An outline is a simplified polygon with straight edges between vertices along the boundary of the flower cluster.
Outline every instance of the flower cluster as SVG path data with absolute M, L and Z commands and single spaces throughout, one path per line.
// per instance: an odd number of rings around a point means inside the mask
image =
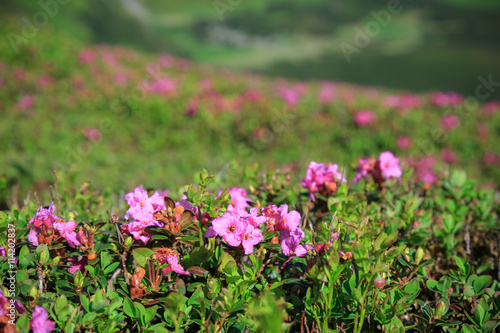
M 183 266 L 179 264 L 178 258 L 180 254 L 175 251 L 168 248 L 161 248 L 156 251 L 154 255 L 160 264 L 163 265 L 166 263 L 168 264 L 167 266 L 162 268 L 162 273 L 166 275 L 172 271 L 178 274 L 186 275 L 190 275 L 189 271 L 185 271 Z
M 305 235 L 303 230 L 299 228 L 301 217 L 297 211 L 292 211 L 288 212 L 288 205 L 284 204 L 278 208 L 276 205 L 271 205 L 263 208 L 262 213 L 267 219 L 266 224 L 268 230 L 274 230 L 279 232 L 279 240 L 283 254 L 289 257 L 285 264 L 294 257 L 305 257 L 307 254 L 307 249 L 312 250 L 313 248 L 311 244 L 301 245 L 300 244 Z
M 395 157 L 392 152 L 386 151 L 381 153 L 378 159 L 376 160 L 372 158 L 363 158 L 359 159 L 359 164 L 357 168 L 356 167 L 357 174 L 354 179 L 354 183 L 356 183 L 361 179 L 371 175 L 374 181 L 378 184 L 383 184 L 385 180 L 392 178 L 400 178 L 402 174 L 402 171 L 399 165 L 399 158 Z
M 76 232 L 74 231 L 77 225 L 76 220 L 66 222 L 59 217 L 54 215 L 55 207 L 52 202 L 48 209 L 41 207 L 38 209 L 36 213 L 28 223 L 27 227 L 30 231 L 27 239 L 35 246 L 38 246 L 40 243 L 50 245 L 61 240 L 63 237 L 72 248 L 82 245 Z
M 302 186 L 310 192 L 312 198 L 314 198 L 314 193 L 318 193 L 325 196 L 328 196 L 336 192 L 338 187 L 338 183 L 347 181 L 339 171 L 338 165 L 330 163 L 328 165 L 312 161 L 308 168 L 306 177 L 302 181 Z
M 136 187 L 133 192 L 126 194 L 125 199 L 130 207 L 126 213 L 125 218 L 127 220 L 131 220 L 129 223 L 121 226 L 122 230 L 126 233 L 132 235 L 134 239 L 139 240 L 146 244 L 152 236 L 143 229 L 149 226 L 156 226 L 163 227 L 165 224 L 160 221 L 155 220 L 153 215 L 156 211 L 165 210 L 164 197 L 157 192 L 149 197 L 147 191 L 139 187 Z
M 237 247 L 242 246 L 247 255 L 254 252 L 253 251 L 254 246 L 261 242 L 264 238 L 259 226 L 267 221 L 265 216 L 258 216 L 258 211 L 256 208 L 252 208 L 248 214 L 245 210 L 240 210 L 236 207 L 230 204 L 227 210 L 221 217 L 219 217 L 213 220 L 212 226 L 208 228 L 205 237 L 212 238 L 218 235 L 224 239 L 229 246 Z
M 0 331 L 8 333 L 16 333 L 15 325 L 13 323 L 16 316 L 16 309 L 19 314 L 23 314 L 26 310 L 22 303 L 16 299 L 12 299 L 8 300 L 4 295 L 3 291 L 0 288 Z

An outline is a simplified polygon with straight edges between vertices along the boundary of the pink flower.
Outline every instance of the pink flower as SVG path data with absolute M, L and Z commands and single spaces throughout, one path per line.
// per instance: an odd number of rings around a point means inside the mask
M 490 116 L 496 113 L 497 113 L 500 108 L 500 101 L 492 101 L 485 103 L 482 108 L 482 114 L 485 116 Z
M 55 208 L 54 203 L 51 203 L 51 204 L 48 209 L 46 209 L 42 207 L 38 208 L 37 212 L 35 214 L 31 219 L 27 225 L 28 228 L 31 224 L 38 228 L 43 224 L 44 225 L 48 228 L 52 226 L 53 222 L 61 218 L 57 217 L 59 216 L 54 215 Z
M 77 270 L 81 272 L 82 273 L 84 273 L 85 269 L 86 264 L 87 266 L 88 258 L 83 256 L 81 260 L 77 260 L 73 258 L 69 257 L 71 258 L 67 258 L 68 262 L 71 264 L 67 271 L 71 273 L 71 274 L 75 274 Z
M 497 154 L 493 152 L 487 152 L 483 157 L 482 161 L 484 166 L 487 167 L 493 165 L 499 164 L 500 160 L 500 156 Z
M 95 142 L 99 141 L 101 137 L 101 135 L 100 131 L 95 128 L 90 127 L 86 127 L 83 132 L 83 133 L 87 139 L 88 138 L 90 141 Z
M 301 96 L 299 92 L 295 89 L 286 87 L 282 87 L 278 88 L 278 92 L 279 96 L 283 99 L 288 106 L 293 107 L 297 105 L 300 101 Z
M 477 125 L 478 136 L 479 134 L 480 139 L 485 140 L 487 140 L 490 134 L 490 130 L 488 124 L 483 122 L 482 122 Z
M 281 218 L 277 221 L 275 226 L 275 230 L 280 231 L 286 230 L 291 232 L 298 228 L 300 224 L 301 220 L 301 216 L 298 212 L 294 210 L 288 213 L 288 205 L 282 204 L 279 209 Z
M 399 149 L 401 150 L 405 150 L 409 149 L 411 145 L 411 141 L 409 137 L 405 136 L 399 136 L 397 139 L 397 144 Z
M 122 87 L 126 85 L 128 82 L 128 77 L 124 74 L 116 74 L 114 77 L 115 82 L 118 86 Z
M 127 224 L 120 226 L 125 233 L 132 235 L 134 239 L 142 241 L 143 243 L 147 243 L 151 236 L 151 235 L 143 230 L 149 226 L 156 226 L 163 227 L 164 223 L 154 220 L 153 215 L 155 211 L 163 210 L 165 209 L 164 202 L 165 191 L 160 195 L 157 191 L 150 197 L 148 197 L 147 191 L 137 186 L 134 191 L 125 195 L 125 199 L 130 207 L 127 211 L 125 217 L 126 221 L 131 218 L 133 219 Z
M 390 151 L 386 151 L 381 153 L 379 157 L 378 161 L 380 165 L 380 168 L 385 179 L 392 178 L 398 178 L 402 176 L 402 171 L 399 166 L 399 158 L 395 157 Z
M 439 178 L 437 176 L 433 171 L 434 166 L 436 161 L 434 157 L 430 156 L 426 156 L 415 162 L 414 165 L 415 174 L 418 181 L 424 181 L 427 185 L 431 185 L 436 182 Z
M 299 227 L 292 232 L 286 230 L 281 232 L 280 235 L 281 248 L 284 255 L 291 257 L 297 256 L 300 257 L 305 257 L 307 254 L 307 247 L 303 245 L 300 245 L 301 240 L 303 239 L 305 235 L 303 231 Z
M 32 315 L 32 319 L 30 322 L 30 329 L 32 329 L 34 333 L 46 333 L 54 330 L 55 326 L 55 322 L 48 319 L 48 314 L 46 309 L 40 306 L 35 305 L 35 307 Z
M 38 234 L 35 229 L 36 228 L 32 228 L 29 233 L 28 238 L 28 240 L 32 245 L 37 246 L 39 245 Z
M 95 55 L 94 51 L 89 49 L 87 49 L 80 52 L 78 58 L 79 56 L 79 60 L 83 65 L 87 65 L 94 61 Z
M 52 78 L 48 75 L 42 75 L 38 77 L 37 84 L 40 89 L 44 89 L 48 87 L 52 82 Z
M 330 163 L 328 165 L 312 161 L 309 166 L 307 172 L 306 177 L 303 178 L 302 182 L 302 186 L 306 189 L 313 195 L 313 193 L 318 193 L 322 195 L 328 196 L 337 191 L 337 184 L 341 182 L 347 182 L 343 176 L 338 170 L 338 165 Z
M 55 230 L 59 231 L 60 235 L 65 239 L 71 247 L 75 248 L 75 246 L 80 246 L 81 244 L 78 239 L 76 232 L 73 230 L 77 227 L 77 222 L 75 221 L 71 221 L 67 222 L 61 221 L 63 222 L 57 222 L 53 224 Z
M 17 104 L 20 110 L 25 110 L 30 108 L 34 105 L 35 101 L 35 98 L 31 95 L 25 95 L 19 100 L 18 104 Z
M 356 169 L 357 173 L 353 181 L 355 185 L 360 179 L 364 178 L 373 172 L 375 167 L 376 161 L 372 158 L 362 158 L 358 160 L 359 164 Z
M 357 126 L 362 127 L 369 125 L 375 122 L 376 120 L 376 116 L 374 112 L 369 110 L 363 110 L 356 112 L 354 115 L 354 122 L 355 122 Z
M 463 99 L 463 97 L 457 93 L 453 92 L 446 93 L 440 92 L 436 92 L 431 95 L 430 100 L 432 105 L 439 107 L 454 106 L 458 106 L 462 103 Z
M 158 79 L 152 83 L 146 83 L 145 86 L 147 91 L 154 94 L 169 94 L 175 92 L 177 89 L 177 85 L 175 81 L 171 79 L 167 78 L 160 78 Z
M 326 82 L 321 85 L 320 90 L 318 95 L 318 99 L 321 104 L 327 104 L 331 102 L 334 99 L 335 95 L 335 87 L 332 83 L 328 82 Z
M 458 158 L 457 156 L 452 150 L 448 149 L 443 149 L 442 152 L 442 160 L 449 164 L 453 164 L 458 162 Z
M 236 216 L 232 216 L 226 213 L 221 217 L 214 219 L 212 223 L 213 229 L 219 236 L 223 237 L 226 242 L 231 246 L 236 247 L 241 244 L 241 235 L 245 229 L 245 224 L 240 221 Z
M 238 209 L 240 210 L 244 210 L 249 206 L 248 201 L 250 200 L 246 197 L 247 195 L 247 191 L 239 187 L 230 187 L 228 189 L 231 199 L 232 204 Z
M 241 234 L 241 243 L 244 249 L 246 255 L 253 253 L 253 250 L 254 246 L 261 242 L 264 238 L 261 231 L 250 224 L 246 225 L 246 226 Z
M 198 111 L 198 102 L 196 99 L 192 98 L 188 103 L 187 107 L 186 108 L 186 115 L 190 117 L 194 116 Z
M 457 116 L 452 114 L 450 114 L 443 116 L 443 117 L 440 121 L 440 125 L 442 129 L 446 131 L 455 129 L 459 126 L 460 122 L 458 117 Z
M 158 260 L 162 265 L 168 262 L 168 266 L 162 268 L 162 273 L 166 275 L 173 271 L 179 274 L 186 275 L 190 275 L 190 273 L 184 270 L 183 266 L 179 264 L 178 259 L 179 255 L 177 252 L 167 248 L 162 248 L 155 253 Z

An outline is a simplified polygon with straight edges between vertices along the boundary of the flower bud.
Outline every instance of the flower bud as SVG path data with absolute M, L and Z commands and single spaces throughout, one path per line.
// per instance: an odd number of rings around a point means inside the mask
M 34 298 L 36 298 L 36 297 L 38 293 L 38 291 L 36 287 L 34 286 L 32 286 L 29 291 L 28 294 L 30 296 Z
M 46 251 L 42 251 L 40 253 L 40 257 L 39 262 L 42 266 L 43 265 L 46 263 L 47 259 L 47 255 Z
M 423 258 L 424 254 L 424 250 L 420 247 L 419 247 L 416 252 L 415 263 L 418 265 L 421 261 Z
M 133 243 L 133 239 L 130 235 L 125 241 L 125 245 L 128 246 L 129 246 Z
M 374 284 L 376 288 L 381 289 L 384 287 L 386 280 L 385 278 L 378 278 L 374 280 Z
M 87 254 L 89 255 L 87 256 L 89 260 L 93 260 L 96 259 L 97 255 L 94 253 L 89 253 L 91 254 Z
M 437 318 L 441 318 L 441 316 L 445 313 L 446 307 L 445 303 L 443 301 L 439 301 L 435 309 L 435 317 Z

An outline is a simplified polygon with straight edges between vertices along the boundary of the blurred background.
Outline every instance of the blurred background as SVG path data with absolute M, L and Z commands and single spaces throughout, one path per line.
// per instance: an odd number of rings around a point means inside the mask
M 1 0 L 0 7 L 0 111 L 3 118 L 0 124 L 0 207 L 34 191 L 42 192 L 55 182 L 54 169 L 67 185 L 89 180 L 111 191 L 128 190 L 138 185 L 166 189 L 192 182 L 194 173 L 204 168 L 218 175 L 220 186 L 235 185 L 243 171 L 236 166 L 258 162 L 272 169 L 285 165 L 296 172 L 298 182 L 311 160 L 339 163 L 351 175 L 358 159 L 391 149 L 409 166 L 420 160 L 419 180 L 437 179 L 447 173 L 448 167 L 461 167 L 485 184 L 498 186 L 500 158 L 497 140 L 500 136 L 499 105 L 500 93 L 500 2 L 496 0 L 357 0 L 211 0 L 165 1 L 143 0 Z M 463 108 L 469 96 L 476 102 Z
M 316 78 L 410 90 L 420 92 L 437 90 L 454 91 L 467 96 L 474 94 L 478 76 L 491 74 L 500 78 L 500 2 L 496 0 L 398 0 L 386 1 L 360 0 L 356 1 L 340 0 L 202 0 L 175 1 L 135 0 L 61 1 L 60 12 L 51 19 L 49 24 L 54 30 L 86 42 L 126 45 L 144 51 L 165 52 L 194 61 L 232 69 L 246 69 L 274 76 L 298 79 Z M 352 54 L 351 63 L 347 63 L 340 46 L 343 41 L 355 47 L 356 27 L 364 31 L 371 21 L 377 21 L 373 13 L 387 11 L 391 3 L 398 4 L 397 13 L 391 15 L 389 24 L 381 27 L 362 52 Z M 1 16 L 28 17 L 41 9 L 38 1 L 22 0 L 3 0 L 0 5 Z M 498 88 L 489 98 L 500 98 Z

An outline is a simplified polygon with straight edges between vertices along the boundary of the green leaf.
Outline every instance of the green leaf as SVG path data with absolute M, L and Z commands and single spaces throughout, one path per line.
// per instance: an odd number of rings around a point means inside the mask
M 455 224 L 454 221 L 453 216 L 449 214 L 444 214 L 443 217 L 443 228 L 446 233 L 451 233 L 453 230 Z
M 112 257 L 108 252 L 104 251 L 102 252 L 101 253 L 101 268 L 104 269 L 113 261 L 113 259 Z
M 476 333 L 476 330 L 475 330 L 470 326 L 468 324 L 464 324 L 462 327 L 462 332 L 467 333 Z
M 55 303 L 55 310 L 56 314 L 58 314 L 62 308 L 66 305 L 67 305 L 67 299 L 65 295 L 60 295 L 62 296 L 59 296 Z
M 120 262 L 115 262 L 111 264 L 104 270 L 104 273 L 107 275 L 114 271 L 120 264 Z
M 479 293 L 484 291 L 484 289 L 490 285 L 492 281 L 492 277 L 490 276 L 479 276 L 481 277 L 477 277 L 473 282 L 472 285 L 476 294 L 480 294 Z
M 84 309 L 88 312 L 90 311 L 90 303 L 87 297 L 82 293 L 80 295 L 80 300 L 82 305 Z
M 131 300 L 127 298 L 124 299 L 123 308 L 125 314 L 132 318 L 139 318 L 140 313 Z
M 451 183 L 455 186 L 462 187 L 465 183 L 467 179 L 467 176 L 465 172 L 460 170 L 454 170 L 451 176 Z
M 139 248 L 134 250 L 133 250 L 132 254 L 138 265 L 144 268 L 147 262 L 147 259 L 151 257 L 154 253 L 155 252 L 148 248 Z

